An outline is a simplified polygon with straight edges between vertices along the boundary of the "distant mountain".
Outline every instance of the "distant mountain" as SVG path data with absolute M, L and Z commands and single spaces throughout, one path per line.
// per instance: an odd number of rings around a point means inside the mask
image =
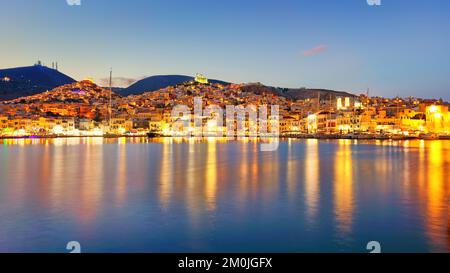
M 11 100 L 16 98 L 38 94 L 62 85 L 73 83 L 76 81 L 68 76 L 56 70 L 40 65 L 36 65 L 34 66 L 13 68 L 0 70 L 0 100 Z
M 186 82 L 191 81 L 195 78 L 183 75 L 158 75 L 156 76 L 151 76 L 136 82 L 127 88 L 121 90 L 117 90 L 118 93 L 123 96 L 127 96 L 133 94 L 137 95 L 146 92 L 154 91 Z M 210 83 L 226 84 L 230 84 L 224 81 L 216 80 L 209 80 Z
M 288 98 L 297 99 L 317 98 L 319 97 L 323 99 L 334 99 L 337 97 L 354 97 L 357 95 L 344 91 L 340 91 L 324 89 L 298 88 L 300 89 L 282 89 L 282 95 L 283 95 Z
M 316 98 L 320 96 L 322 99 L 326 99 L 330 98 L 333 99 L 337 97 L 353 97 L 356 95 L 343 91 L 339 91 L 323 89 L 299 88 L 285 88 L 266 86 L 259 83 L 252 84 L 247 84 L 242 87 L 243 91 L 247 92 L 251 92 L 256 94 L 267 93 L 271 93 L 291 99 L 297 100 L 300 99 Z
M 113 92 L 117 94 L 121 94 L 122 92 L 125 88 L 121 87 L 113 87 L 111 88 Z M 108 87 L 104 87 L 103 85 L 103 88 L 108 89 L 110 88 Z

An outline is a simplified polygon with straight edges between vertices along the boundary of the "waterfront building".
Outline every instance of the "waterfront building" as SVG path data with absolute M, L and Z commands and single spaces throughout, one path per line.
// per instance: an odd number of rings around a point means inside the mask
M 112 118 L 110 122 L 110 129 L 109 127 L 110 133 L 112 133 L 123 134 L 127 132 L 130 132 L 133 128 L 133 123 L 132 121 L 122 117 L 114 117 L 116 118 Z
M 443 105 L 431 105 L 426 107 L 426 127 L 429 132 L 436 133 L 443 133 L 447 134 L 450 133 L 450 117 L 448 109 L 450 107 Z
M 337 129 L 340 134 L 347 134 L 353 132 L 352 120 L 352 116 L 353 112 L 349 111 L 340 111 L 337 116 L 337 120 L 336 121 L 337 125 Z
M 83 118 L 78 120 L 78 124 L 77 128 L 80 130 L 87 131 L 94 129 L 95 125 L 93 121 L 90 119 Z
M 301 129 L 301 122 L 300 120 L 296 118 L 291 116 L 286 116 L 288 117 L 283 117 L 279 122 L 279 130 L 281 134 L 291 134 L 300 133 Z
M 166 128 L 166 123 L 163 121 L 161 116 L 154 116 L 150 118 L 149 124 L 148 126 L 150 131 L 155 132 L 163 132 L 164 128 Z
M 333 133 L 338 131 L 337 120 L 338 116 L 335 112 L 323 110 L 318 112 L 314 114 L 308 115 L 307 120 L 307 129 L 308 133 Z
M 398 118 L 400 121 L 400 127 L 403 132 L 414 133 L 423 133 L 425 130 L 425 125 L 426 121 L 424 113 L 418 112 L 416 110 L 407 108 L 408 109 L 404 109 L 399 113 Z

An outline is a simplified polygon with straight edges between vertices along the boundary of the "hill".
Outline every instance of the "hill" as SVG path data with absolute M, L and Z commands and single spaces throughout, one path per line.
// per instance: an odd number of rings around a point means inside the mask
M 298 89 L 292 88 L 286 88 L 266 86 L 259 83 L 250 83 L 252 84 L 247 84 L 242 87 L 243 91 L 247 92 L 251 92 L 256 94 L 267 93 L 271 93 L 290 99 L 296 100 L 301 99 L 316 98 L 320 96 L 322 98 L 333 99 L 337 97 L 353 97 L 356 95 L 343 91 L 339 91 L 323 89 L 299 88 Z
M 281 93 L 287 98 L 298 99 L 316 98 L 319 97 L 326 99 L 334 99 L 337 97 L 354 97 L 355 95 L 348 92 L 324 89 L 298 88 L 300 89 L 282 89 Z
M 103 88 L 88 80 L 83 80 L 85 81 L 76 82 L 69 84 L 63 85 L 48 91 L 30 96 L 23 97 L 6 102 L 12 104 L 51 103 L 62 103 L 69 104 L 67 103 L 97 104 L 106 104 L 109 100 L 110 90 Z M 121 97 L 113 92 L 111 95 L 113 99 Z
M 141 94 L 145 92 L 149 92 L 159 90 L 170 86 L 174 86 L 185 82 L 192 81 L 194 78 L 190 76 L 180 75 L 159 75 L 155 76 L 151 76 L 136 82 L 127 88 L 118 91 L 120 95 L 124 96 Z M 209 80 L 211 83 L 228 84 L 228 83 L 223 81 L 217 80 Z
M 267 86 L 260 83 L 251 83 L 243 85 L 243 91 L 259 94 L 264 93 L 271 93 L 290 99 L 301 99 L 316 98 L 320 95 L 322 98 L 351 97 L 355 96 L 349 92 L 322 89 L 300 88 L 286 88 Z M 189 76 L 181 75 L 160 75 L 156 76 L 152 76 L 139 81 L 124 89 L 114 89 L 115 92 L 123 96 L 134 95 L 138 95 L 147 92 L 155 91 L 186 82 L 192 81 L 194 78 Z M 227 82 L 216 80 L 209 80 L 210 83 L 216 83 L 224 85 L 230 84 Z
M 45 91 L 53 89 L 59 86 L 75 82 L 74 79 L 56 70 L 40 65 L 34 65 L 34 66 L 5 69 L 0 69 L 0 100 L 12 100 L 21 97 L 28 96 L 44 92 Z

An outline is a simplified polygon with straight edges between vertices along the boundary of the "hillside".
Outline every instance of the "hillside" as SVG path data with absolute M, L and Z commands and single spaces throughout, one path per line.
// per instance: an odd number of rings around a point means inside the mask
M 98 86 L 94 83 L 86 80 L 82 81 L 73 83 L 60 86 L 49 91 L 37 94 L 31 96 L 23 97 L 13 100 L 6 102 L 9 103 L 18 103 L 22 104 L 39 103 L 82 103 L 86 104 L 103 103 L 107 103 L 109 100 L 110 91 L 107 89 Z M 115 99 L 120 96 L 112 92 L 112 98 Z
M 271 93 L 290 99 L 296 100 L 301 99 L 316 98 L 320 96 L 322 98 L 333 99 L 337 97 L 354 97 L 355 95 L 347 92 L 323 89 L 297 88 L 299 89 L 285 88 L 266 86 L 259 83 L 253 83 L 251 84 L 247 84 L 242 87 L 243 91 L 247 92 L 251 92 L 257 94 L 267 93 Z
M 354 95 L 347 92 L 323 89 L 299 88 L 298 89 L 292 88 L 285 88 L 266 86 L 259 83 L 251 83 L 243 86 L 243 91 L 259 94 L 264 92 L 267 93 L 272 93 L 290 99 L 301 99 L 316 98 L 320 95 L 323 98 L 347 97 L 346 96 L 352 97 Z M 181 75 L 159 75 L 157 76 L 152 76 L 139 81 L 133 84 L 127 88 L 114 90 L 119 94 L 123 96 L 134 95 L 138 95 L 147 92 L 155 91 L 180 84 L 185 82 L 192 81 L 193 77 Z M 230 84 L 226 82 L 218 80 L 208 80 L 212 83 L 218 83 L 223 85 Z
M 123 96 L 133 95 L 143 94 L 141 93 L 159 90 L 170 86 L 174 86 L 185 82 L 192 81 L 194 78 L 190 76 L 180 75 L 158 75 L 156 76 L 151 76 L 136 82 L 127 88 L 120 90 L 119 94 Z M 211 83 L 228 84 L 228 83 L 223 81 L 217 80 L 209 80 Z
M 34 65 L 34 66 L 5 69 L 0 69 L 0 100 L 10 100 L 22 97 L 36 94 L 53 89 L 59 86 L 75 82 L 75 80 L 68 76 L 54 69 L 39 65 Z

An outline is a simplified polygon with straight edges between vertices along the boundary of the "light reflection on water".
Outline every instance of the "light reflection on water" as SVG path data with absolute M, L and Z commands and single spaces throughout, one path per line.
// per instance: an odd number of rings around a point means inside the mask
M 80 241 L 84 251 L 165 252 L 201 251 L 240 252 L 321 252 L 350 251 L 365 252 L 365 243 L 376 240 L 381 242 L 383 252 L 450 252 L 450 224 L 448 214 L 450 175 L 450 141 L 364 141 L 342 140 L 329 141 L 289 139 L 281 142 L 276 152 L 260 152 L 260 143 L 252 139 L 233 141 L 213 138 L 199 139 L 164 138 L 151 141 L 144 138 L 125 139 L 79 138 L 61 139 L 30 139 L 0 140 L 0 251 L 13 251 L 64 252 L 66 243 L 73 240 Z
M 338 239 L 344 241 L 348 238 L 351 238 L 350 233 L 351 235 L 355 206 L 356 206 L 354 198 L 354 187 L 352 161 L 351 140 L 338 140 L 338 147 L 335 153 L 334 176 L 334 204 Z

